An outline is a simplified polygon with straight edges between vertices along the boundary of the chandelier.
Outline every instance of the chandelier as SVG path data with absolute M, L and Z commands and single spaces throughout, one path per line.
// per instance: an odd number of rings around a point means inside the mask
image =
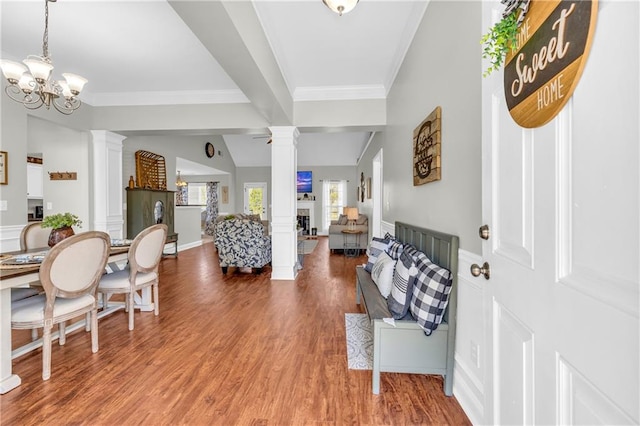
M 42 56 L 30 55 L 22 62 L 26 65 L 17 62 L 6 60 L 0 60 L 0 67 L 9 84 L 5 88 L 6 93 L 12 100 L 22 103 L 27 109 L 37 109 L 44 105 L 48 110 L 53 105 L 55 109 L 64 114 L 69 115 L 81 106 L 81 102 L 77 97 L 87 82 L 86 78 L 70 73 L 62 73 L 65 80 L 55 81 L 51 79 L 51 73 L 54 67 L 48 49 L 48 2 L 53 2 L 57 0 L 45 0 L 45 28 L 43 38 L 43 49 Z
M 177 179 L 176 182 L 176 186 L 179 187 L 184 187 L 188 185 L 188 183 L 181 178 L 180 171 L 178 171 Z
M 330 9 L 334 12 L 339 14 L 341 17 L 345 13 L 349 12 L 355 7 L 359 0 L 323 0 L 323 3 Z

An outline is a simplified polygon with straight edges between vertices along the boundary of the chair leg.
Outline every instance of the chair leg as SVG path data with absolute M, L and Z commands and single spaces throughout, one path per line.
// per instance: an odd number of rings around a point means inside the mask
M 42 376 L 43 380 L 49 380 L 51 373 L 51 331 L 52 327 L 50 324 L 49 326 L 45 325 L 43 329 L 43 349 L 42 353 L 43 359 L 43 365 Z
M 59 345 L 61 346 L 65 344 L 66 342 L 66 323 L 63 321 L 59 323 Z
M 225 266 L 223 267 L 221 267 L 222 272 L 223 274 L 227 274 L 227 272 L 228 268 Z
M 153 296 L 154 300 L 155 314 L 157 317 L 159 314 L 159 299 L 158 282 L 156 282 L 153 286 L 153 290 L 154 294 Z
M 92 326 L 90 314 L 88 311 L 85 316 L 85 331 L 87 332 L 91 331 Z
M 130 331 L 134 329 L 134 292 L 132 291 L 128 293 L 129 316 L 129 323 L 128 327 Z
M 32 341 L 36 341 L 38 338 L 38 330 L 37 328 L 33 328 L 31 331 L 31 335 Z
M 108 304 L 109 294 L 107 293 L 101 293 L 102 297 L 102 304 L 103 310 L 108 308 Z
M 98 333 L 98 327 L 97 308 L 92 310 L 90 314 L 91 320 L 91 330 L 92 348 L 92 352 L 95 353 L 99 350 Z

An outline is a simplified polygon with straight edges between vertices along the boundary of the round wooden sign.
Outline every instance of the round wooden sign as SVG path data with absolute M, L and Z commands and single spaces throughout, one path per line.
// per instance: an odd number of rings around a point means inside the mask
M 527 128 L 539 127 L 547 123 L 556 116 L 570 98 L 577 85 L 587 60 L 595 28 L 598 4 L 597 0 L 551 0 L 547 1 L 531 0 L 528 12 L 519 29 L 517 50 L 508 53 L 505 59 L 504 76 L 504 87 L 507 106 L 512 117 L 521 126 Z

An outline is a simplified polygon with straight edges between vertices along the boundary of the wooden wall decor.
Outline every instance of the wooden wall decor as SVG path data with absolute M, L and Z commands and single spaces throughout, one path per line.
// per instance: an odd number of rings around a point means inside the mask
M 228 204 L 229 202 L 229 187 L 227 186 L 222 186 L 221 189 L 221 203 L 224 204 Z
M 516 50 L 508 53 L 505 59 L 504 78 L 504 88 L 507 106 L 511 115 L 516 123 L 525 128 L 539 127 L 547 123 L 557 115 L 570 98 L 578 83 L 586 63 L 595 30 L 598 0 L 571 1 L 567 0 L 549 0 L 547 1 L 531 1 L 529 9 L 518 31 L 518 45 Z
M 48 172 L 49 178 L 51 180 L 77 180 L 77 172 Z
M 0 185 L 7 185 L 8 183 L 8 153 L 5 151 L 0 151 Z
M 136 187 L 146 189 L 167 190 L 166 169 L 165 161 L 164 157 L 144 150 L 139 150 L 135 152 L 136 168 Z
M 413 182 L 414 186 L 420 185 L 441 179 L 441 107 L 438 106 L 414 130 L 413 135 Z

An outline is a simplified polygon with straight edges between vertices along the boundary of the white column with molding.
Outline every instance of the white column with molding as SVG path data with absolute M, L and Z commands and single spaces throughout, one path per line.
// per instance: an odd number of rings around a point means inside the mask
M 294 280 L 297 274 L 296 262 L 297 258 L 297 245 L 296 224 L 297 220 L 296 199 L 297 142 L 299 135 L 298 129 L 293 126 L 275 126 L 269 128 L 272 134 L 271 155 L 272 190 L 272 217 L 271 221 L 272 243 L 272 280 Z
M 124 223 L 123 214 L 123 194 L 124 188 L 122 174 L 122 156 L 124 136 L 104 130 L 92 130 L 93 172 L 93 229 L 109 233 L 112 238 L 124 238 L 123 227 Z

